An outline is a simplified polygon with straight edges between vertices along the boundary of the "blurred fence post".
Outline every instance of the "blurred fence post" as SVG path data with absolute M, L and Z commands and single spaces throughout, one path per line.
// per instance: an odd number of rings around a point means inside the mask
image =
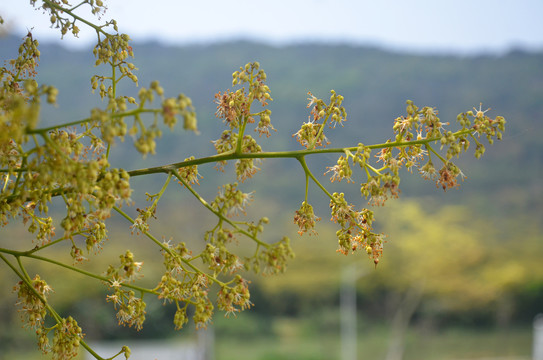
M 340 294 L 341 332 L 341 360 L 356 360 L 357 356 L 356 335 L 357 331 L 356 292 L 356 275 L 354 266 L 349 266 L 348 268 L 344 268 L 342 276 L 342 284 Z
M 543 360 L 543 314 L 539 314 L 535 316 L 533 323 L 534 332 L 533 335 L 533 360 Z
M 198 358 L 200 360 L 214 360 L 214 353 L 215 337 L 214 330 L 212 325 L 208 325 L 207 329 L 199 329 L 197 332 L 197 346 L 199 355 Z
M 357 279 L 365 275 L 367 272 L 357 270 L 356 263 L 354 263 L 343 269 L 340 293 L 341 339 L 341 360 L 357 360 L 357 320 L 356 297 L 356 283 Z

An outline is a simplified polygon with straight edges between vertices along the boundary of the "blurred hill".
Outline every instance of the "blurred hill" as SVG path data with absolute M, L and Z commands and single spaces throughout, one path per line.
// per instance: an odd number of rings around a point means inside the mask
M 460 191 L 454 192 L 454 196 L 439 194 L 448 201 L 464 201 L 468 198 L 492 198 L 493 205 L 483 207 L 499 216 L 512 209 L 543 217 L 543 186 L 541 181 L 543 156 L 543 54 L 514 51 L 502 56 L 479 55 L 466 57 L 413 55 L 389 52 L 375 48 L 340 45 L 302 44 L 294 46 L 275 47 L 245 42 L 237 42 L 200 46 L 166 47 L 156 43 L 134 44 L 135 63 L 141 70 L 137 72 L 140 86 L 147 86 L 153 80 L 158 80 L 170 97 L 182 92 L 192 98 L 197 110 L 201 135 L 195 136 L 177 129 L 172 133 L 166 130 L 157 150 L 157 155 L 144 160 L 129 146 L 119 146 L 112 162 L 127 169 L 183 160 L 187 156 L 212 154 L 214 150 L 209 141 L 218 137 L 223 128 L 215 116 L 214 93 L 231 88 L 231 73 L 249 61 L 259 61 L 266 72 L 274 100 L 271 104 L 272 122 L 278 131 L 269 139 L 260 139 L 265 150 L 296 149 L 298 145 L 291 136 L 307 118 L 306 100 L 308 91 L 326 100 L 332 88 L 344 96 L 349 119 L 344 129 L 336 129 L 327 133 L 334 147 L 362 142 L 366 144 L 385 141 L 390 136 L 393 119 L 405 113 L 405 101 L 410 99 L 420 106 L 434 106 L 439 110 L 442 120 L 454 123 L 458 113 L 470 110 L 482 103 L 483 108 L 491 107 L 490 116 L 503 115 L 508 122 L 503 141 L 489 147 L 483 162 L 467 157 L 459 163 L 468 179 Z M 93 67 L 94 60 L 90 51 L 69 51 L 57 45 L 44 44 L 40 48 L 42 56 L 39 72 L 39 82 L 57 85 L 60 91 L 58 108 L 44 108 L 43 123 L 68 121 L 87 117 L 91 108 L 100 105 L 99 97 L 90 93 L 90 76 L 108 69 Z M 404 196 L 418 196 L 439 193 L 416 176 L 403 177 L 401 186 Z M 20 39 L 12 37 L 0 38 L 0 59 L 8 59 L 16 53 Z M 289 181 L 288 176 L 260 189 L 268 194 L 284 194 L 283 200 L 288 201 L 294 195 L 282 186 Z M 292 163 L 270 164 L 262 166 L 277 174 L 289 174 Z M 335 158 L 320 159 L 313 165 L 323 169 L 335 163 Z M 121 88 L 121 92 L 136 95 L 138 88 Z

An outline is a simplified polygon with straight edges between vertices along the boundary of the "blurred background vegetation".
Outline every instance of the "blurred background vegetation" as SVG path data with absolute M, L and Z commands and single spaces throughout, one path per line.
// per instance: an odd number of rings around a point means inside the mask
M 339 295 L 344 269 L 361 272 L 356 282 L 359 352 L 363 358 L 383 359 L 400 313 L 410 301 L 413 309 L 406 319 L 406 359 L 440 359 L 494 356 L 528 357 L 531 350 L 531 326 L 534 316 L 543 311 L 543 173 L 543 54 L 512 50 L 505 55 L 429 56 L 387 52 L 378 48 L 315 44 L 275 47 L 245 42 L 234 42 L 201 46 L 165 47 L 155 42 L 134 45 L 140 87 L 158 79 L 170 96 L 182 92 L 191 97 L 198 113 L 200 135 L 165 129 L 155 155 L 142 160 L 133 148 L 131 137 L 116 145 L 111 158 L 113 166 L 131 169 L 180 161 L 188 157 L 214 154 L 210 140 L 217 138 L 224 127 L 215 117 L 214 93 L 231 87 L 231 73 L 249 61 L 259 61 L 267 74 L 274 101 L 270 105 L 274 127 L 278 130 L 270 139 L 259 139 L 264 150 L 282 150 L 299 148 L 291 136 L 307 118 L 306 100 L 308 91 L 327 99 L 330 88 L 344 96 L 349 118 L 345 126 L 328 133 L 334 147 L 385 142 L 391 134 L 393 119 L 405 113 L 405 101 L 410 99 L 420 106 L 436 106 L 443 121 L 454 123 L 457 114 L 482 105 L 491 117 L 502 114 L 508 122 L 503 140 L 490 147 L 481 161 L 468 156 L 457 162 L 468 178 L 460 188 L 445 193 L 416 174 L 403 173 L 401 198 L 375 210 L 378 230 L 388 234 L 385 254 L 377 269 L 363 256 L 344 256 L 336 253 L 335 227 L 328 223 L 328 202 L 317 188 L 309 195 L 317 216 L 323 217 L 316 236 L 298 236 L 291 218 L 304 197 L 303 172 L 294 161 L 267 161 L 261 164 L 262 172 L 241 186 L 244 191 L 255 191 L 255 200 L 249 210 L 248 218 L 270 217 L 271 223 L 264 235 L 272 240 L 288 234 L 296 254 L 285 275 L 252 279 L 251 290 L 254 307 L 234 319 L 226 319 L 219 313 L 215 314 L 216 359 L 330 359 L 339 357 Z M 37 270 L 56 291 L 51 300 L 61 312 L 70 312 L 83 327 L 88 339 L 194 337 L 193 328 L 173 332 L 173 307 L 149 300 L 146 326 L 139 333 L 117 327 L 113 306 L 105 302 L 105 286 L 74 274 L 63 274 L 45 264 L 28 264 L 30 273 Z M 104 105 L 89 91 L 94 62 L 91 51 L 69 51 L 56 45 L 43 44 L 38 81 L 59 87 L 59 106 L 43 108 L 42 123 L 58 123 L 87 117 L 92 107 Z M 188 243 L 195 249 L 203 246 L 203 234 L 212 218 L 184 191 L 170 191 L 160 206 L 151 230 L 157 235 Z M 161 259 L 159 251 L 142 237 L 131 235 L 128 222 L 114 217 L 103 253 L 82 266 L 102 273 L 128 246 L 138 258 L 146 257 L 143 282 L 156 283 Z M 5 269 L 0 272 L 0 286 L 5 289 L 0 300 L 0 359 L 25 349 L 34 351 L 34 333 L 21 329 L 14 306 L 15 296 L 9 290 L 17 280 Z M 235 179 L 231 172 L 219 173 L 211 166 L 199 168 L 204 177 L 198 190 L 206 199 L 214 198 L 219 184 Z M 3 230 L 2 243 L 7 247 L 28 249 L 33 238 L 14 225 Z M 144 203 L 145 191 L 152 193 L 162 185 L 151 177 L 133 178 L 135 208 Z M 16 55 L 20 38 L 8 36 L 0 39 L 0 61 Z M 307 159 L 315 174 L 322 174 L 337 161 L 333 155 Z M 366 206 L 356 185 L 342 183 L 329 186 L 347 193 L 357 206 Z M 125 88 L 119 92 L 134 95 L 139 89 Z

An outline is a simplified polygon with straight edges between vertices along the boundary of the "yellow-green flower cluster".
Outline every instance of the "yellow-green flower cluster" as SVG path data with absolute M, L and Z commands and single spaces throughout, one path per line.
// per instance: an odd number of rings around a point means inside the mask
M 183 117 L 183 129 L 198 132 L 197 125 L 196 114 L 192 105 L 192 100 L 183 94 L 179 94 L 177 98 L 168 98 L 163 100 L 162 107 L 162 113 L 164 124 L 168 126 L 171 130 L 177 121 L 177 116 L 180 115 Z
M 48 295 L 53 290 L 45 281 L 41 279 L 39 275 L 36 275 L 31 281 L 32 288 L 25 282 L 20 280 L 14 288 L 14 290 L 17 294 L 18 301 L 17 303 L 20 307 L 20 311 L 22 319 L 26 326 L 29 326 L 35 328 L 41 326 L 47 314 L 47 309 L 44 302 L 41 300 L 46 300 Z
M 89 226 L 88 235 L 86 235 L 86 247 L 87 253 L 94 249 L 96 251 L 101 249 L 101 245 L 106 238 L 107 240 L 107 233 L 106 224 L 102 221 L 97 221 L 91 226 Z
M 254 138 L 245 133 L 247 125 L 255 122 L 255 116 L 260 118 L 258 124 L 254 130 L 260 135 L 270 136 L 270 130 L 274 130 L 270 119 L 271 111 L 266 109 L 253 113 L 251 109 L 253 102 L 258 101 L 261 107 L 266 107 L 271 99 L 269 87 L 265 83 L 266 75 L 257 62 L 247 64 L 238 71 L 233 73 L 233 86 L 248 84 L 248 89 L 242 87 L 234 92 L 229 90 L 223 93 L 219 92 L 215 95 L 215 101 L 217 105 L 216 117 L 222 119 L 230 129 L 223 131 L 219 139 L 212 141 L 218 154 L 225 154 L 233 152 L 237 154 L 258 153 L 263 151 Z M 255 165 L 256 160 L 252 158 L 237 159 L 235 166 L 238 180 L 244 181 L 254 175 L 260 169 Z M 218 161 L 218 168 L 222 170 L 227 161 Z
M 207 328 L 207 326 L 211 321 L 213 314 L 214 307 L 212 302 L 206 297 L 200 297 L 197 302 L 195 306 L 195 312 L 193 316 L 193 320 L 196 325 L 197 329 L 203 328 Z
M 234 314 L 237 312 L 242 311 L 249 308 L 252 304 L 250 301 L 250 295 L 248 287 L 248 281 L 244 279 L 239 275 L 236 275 L 234 281 L 235 285 L 234 287 L 224 286 L 221 289 L 218 294 L 217 303 L 219 309 L 225 311 L 227 316 L 230 314 Z
M 343 122 L 347 120 L 347 114 L 345 109 L 342 105 L 344 98 L 331 89 L 330 103 L 327 105 L 323 100 L 316 97 L 310 92 L 308 92 L 309 98 L 309 102 L 307 108 L 311 108 L 309 121 L 302 124 L 301 128 L 293 135 L 300 144 L 310 150 L 320 146 L 323 147 L 329 144 L 329 143 L 324 133 L 324 129 L 327 124 L 332 128 L 339 124 L 343 126 Z
M 52 289 L 38 274 L 32 280 L 28 279 L 30 285 L 25 281 L 21 281 L 16 285 L 14 289 L 17 293 L 18 303 L 24 324 L 36 329 L 36 333 L 38 340 L 38 347 L 42 352 L 47 353 L 52 352 L 52 358 L 60 360 L 70 359 L 77 356 L 81 339 L 85 336 L 75 320 L 70 316 L 67 318 L 60 318 L 57 314 L 52 314 L 55 319 L 57 324 L 52 327 L 47 328 L 44 321 L 49 311 L 47 307 L 47 298 Z M 51 346 L 48 336 L 49 332 L 54 329 L 53 343 Z
M 217 232 L 217 236 L 209 236 L 210 242 L 214 242 L 217 244 L 208 243 L 204 251 L 201 253 L 203 262 L 208 265 L 208 268 L 217 274 L 222 272 L 230 274 L 236 272 L 243 267 L 243 265 L 238 256 L 229 251 L 225 243 L 226 238 L 230 241 L 234 238 L 232 233 L 221 228 Z
M 177 310 L 173 320 L 175 327 L 179 330 L 188 322 L 187 309 L 189 304 L 193 306 L 195 312 L 193 316 L 193 320 L 197 327 L 205 327 L 210 320 L 213 313 L 213 305 L 208 298 L 209 286 L 209 278 L 204 274 L 186 270 L 180 259 L 186 259 L 188 254 L 183 244 L 170 251 L 164 251 L 166 269 L 170 269 L 162 277 L 156 289 L 159 293 L 158 297 L 168 302 L 176 302 Z M 184 302 L 184 307 L 179 304 Z
M 271 275 L 281 273 L 286 271 L 288 260 L 294 258 L 294 253 L 290 245 L 290 239 L 285 236 L 278 242 L 268 245 L 268 247 L 260 247 L 256 255 L 250 258 L 246 258 L 244 266 L 247 271 L 251 269 L 256 273 L 261 273 L 265 275 Z
M 341 226 L 341 229 L 336 232 L 339 246 L 338 251 L 346 255 L 350 252 L 354 252 L 360 248 L 365 249 L 377 265 L 382 252 L 383 235 L 374 233 L 372 228 L 373 218 L 373 211 L 366 209 L 358 211 L 354 209 L 354 205 L 347 203 L 344 197 L 344 193 L 334 193 L 330 202 L 331 212 L 332 216 L 331 220 Z
M 142 299 L 135 296 L 135 292 L 131 290 L 124 290 L 114 282 L 112 286 L 114 289 L 114 294 L 107 296 L 107 302 L 113 302 L 114 306 L 117 311 L 117 317 L 119 325 L 126 325 L 130 327 L 134 326 L 138 330 L 142 329 L 146 313 L 145 309 L 147 304 Z
M 143 276 L 140 272 L 143 264 L 143 262 L 135 262 L 133 253 L 129 249 L 123 254 L 119 255 L 120 265 L 116 267 L 109 265 L 106 275 L 113 282 L 130 282 L 135 280 Z
M 52 348 L 51 348 L 54 360 L 68 360 L 77 356 L 79 350 L 80 342 L 83 337 L 82 329 L 78 325 L 76 321 L 70 316 L 67 318 L 62 318 L 60 322 L 56 326 L 54 335 Z
M 182 179 L 186 181 L 187 183 L 191 185 L 195 183 L 199 185 L 199 178 L 202 178 L 198 171 L 198 166 L 196 165 L 189 165 L 187 166 L 181 167 L 177 170 Z M 188 161 L 193 160 L 196 158 L 193 156 L 190 157 L 185 159 L 184 161 Z M 183 185 L 182 182 L 179 181 L 180 184 Z
M 187 309 L 190 304 L 194 307 L 194 311 L 193 320 L 197 328 L 207 326 L 213 313 L 213 305 L 208 298 L 210 280 L 207 275 L 199 271 L 193 271 L 196 269 L 190 263 L 192 259 L 191 254 L 184 243 L 179 244 L 174 247 L 169 242 L 165 244 L 163 249 L 164 263 L 166 270 L 157 286 L 154 290 L 158 292 L 158 298 L 162 299 L 166 302 L 175 302 L 177 307 L 173 321 L 176 329 L 180 329 L 188 322 Z M 201 255 L 205 262 L 209 252 L 204 251 Z M 182 307 L 180 303 L 184 304 Z
M 109 279 L 110 288 L 114 291 L 113 295 L 107 295 L 107 301 L 112 302 L 117 310 L 117 317 L 119 324 L 126 325 L 130 327 L 134 326 L 137 330 L 141 329 L 145 320 L 146 309 L 146 304 L 141 297 L 136 297 L 134 290 L 125 290 L 121 284 L 133 281 L 143 276 L 140 273 L 143 263 L 134 261 L 134 255 L 128 250 L 119 256 L 120 261 L 120 265 L 117 267 L 110 265 L 107 271 L 106 275 Z
M 327 167 L 328 171 L 325 173 L 332 172 L 331 181 L 333 183 L 336 179 L 340 182 L 345 178 L 349 184 L 349 182 L 354 182 L 351 177 L 352 175 L 352 169 L 350 168 L 349 161 L 348 157 L 340 156 L 338 160 L 336 165 L 331 167 Z
M 273 100 L 271 97 L 269 87 L 265 83 L 267 77 L 263 69 L 260 68 L 260 64 L 256 62 L 246 64 L 244 67 L 240 67 L 240 70 L 233 73 L 233 80 L 232 85 L 235 86 L 239 84 L 249 83 L 249 100 L 256 100 L 260 102 L 262 106 L 266 106 L 268 102 Z
M 219 190 L 218 194 L 211 204 L 213 209 L 226 216 L 230 216 L 237 215 L 241 213 L 245 214 L 245 210 L 247 206 L 253 199 L 253 193 L 244 193 L 238 189 L 238 183 L 224 184 Z
M 309 231 L 311 235 L 312 234 L 316 234 L 316 231 L 314 229 L 316 222 L 322 220 L 314 214 L 313 207 L 308 203 L 305 200 L 298 211 L 297 209 L 294 216 L 294 223 L 299 227 L 298 233 L 301 235 Z

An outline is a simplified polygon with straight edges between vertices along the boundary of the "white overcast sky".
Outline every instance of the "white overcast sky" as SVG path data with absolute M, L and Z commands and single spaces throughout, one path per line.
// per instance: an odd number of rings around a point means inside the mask
M 232 0 L 228 1 L 212 0 L 103 0 L 109 7 L 104 19 L 113 18 L 117 20 L 121 31 L 130 34 L 135 41 L 152 39 L 171 44 L 204 43 L 235 39 L 249 39 L 274 44 L 289 44 L 303 41 L 366 44 L 417 52 L 477 53 L 482 52 L 502 52 L 514 47 L 543 51 L 543 0 L 405 0 L 401 1 L 383 0 Z M 28 0 L 0 0 L 0 14 L 15 31 L 22 34 L 34 26 L 33 34 L 40 39 L 59 39 L 58 33 L 48 28 L 48 17 L 32 9 Z M 89 43 L 94 35 L 90 32 L 85 32 L 77 43 Z M 72 40 L 64 40 L 68 45 Z

